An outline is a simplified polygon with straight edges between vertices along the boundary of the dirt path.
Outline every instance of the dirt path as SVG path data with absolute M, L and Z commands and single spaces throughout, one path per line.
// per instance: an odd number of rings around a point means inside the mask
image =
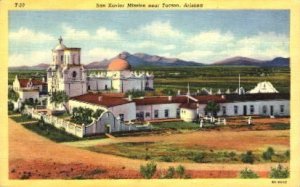
M 75 176 L 78 174 L 83 174 L 94 171 L 99 168 L 107 171 L 103 174 L 100 172 L 90 177 L 92 178 L 135 178 L 140 177 L 138 174 L 139 168 L 141 164 L 145 164 L 147 162 L 140 160 L 136 160 L 110 155 L 92 152 L 61 144 L 56 143 L 42 137 L 24 128 L 24 127 L 10 119 L 9 120 L 9 153 L 10 175 L 11 178 L 19 178 L 25 175 L 25 177 L 30 174 L 30 178 L 70 178 Z M 233 177 L 237 172 L 246 167 L 263 174 L 270 170 L 270 166 L 274 166 L 277 164 L 258 164 L 254 165 L 240 164 L 234 164 L 230 165 L 222 164 L 205 164 L 183 163 L 158 163 L 158 169 L 165 168 L 171 165 L 176 166 L 179 164 L 185 165 L 186 169 L 192 171 L 192 177 L 207 177 L 212 176 L 217 177 Z M 209 176 L 207 172 L 212 172 Z M 230 175 L 229 173 L 234 173 Z

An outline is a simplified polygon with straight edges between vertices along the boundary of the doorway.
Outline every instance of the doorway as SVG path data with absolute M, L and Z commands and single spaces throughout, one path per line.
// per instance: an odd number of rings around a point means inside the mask
M 273 116 L 274 114 L 274 107 L 272 106 L 270 106 L 270 115 Z
M 104 133 L 111 133 L 111 129 L 109 124 L 107 124 L 103 127 L 105 127 L 104 131 L 106 132 Z
M 247 114 L 247 105 L 244 105 L 243 108 L 243 115 L 246 116 Z

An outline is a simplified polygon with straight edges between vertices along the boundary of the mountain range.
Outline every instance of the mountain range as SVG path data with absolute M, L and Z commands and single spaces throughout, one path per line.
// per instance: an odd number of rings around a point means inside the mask
M 290 59 L 286 58 L 278 57 L 271 60 L 260 60 L 251 58 L 243 57 L 234 57 L 226 59 L 209 64 L 204 64 L 200 62 L 190 61 L 186 61 L 181 59 L 175 58 L 168 58 L 160 56 L 155 55 L 151 55 L 143 53 L 139 53 L 131 54 L 127 52 L 123 52 L 111 59 L 107 59 L 100 61 L 96 61 L 83 65 L 88 69 L 106 69 L 111 61 L 116 58 L 120 57 L 124 58 L 129 62 L 132 67 L 149 66 L 215 66 L 213 65 L 222 66 L 249 66 L 272 67 L 282 67 L 289 66 Z M 42 63 L 34 66 L 19 66 L 9 67 L 10 70 L 42 70 L 46 69 L 50 64 Z

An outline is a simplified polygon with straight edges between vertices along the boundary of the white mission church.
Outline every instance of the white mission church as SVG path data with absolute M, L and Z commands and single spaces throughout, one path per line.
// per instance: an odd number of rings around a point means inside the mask
M 70 111 L 76 107 L 90 108 L 94 110 L 100 109 L 104 111 L 99 118 L 94 120 L 91 124 L 77 124 L 71 128 L 70 124 L 66 122 L 60 122 L 58 126 L 63 126 L 68 132 L 80 137 L 96 134 L 130 130 L 136 128 L 130 124 L 134 124 L 137 121 L 148 121 L 164 119 L 181 119 L 184 121 L 190 122 L 196 119 L 200 116 L 206 116 L 204 108 L 210 100 L 220 105 L 220 110 L 216 116 L 245 116 L 250 115 L 273 116 L 290 116 L 290 98 L 289 94 L 281 94 L 274 88 L 270 82 L 261 82 L 253 89 L 243 94 L 240 93 L 193 96 L 188 93 L 184 95 L 143 97 L 139 98 L 125 97 L 124 93 L 130 90 L 141 90 L 145 91 L 154 89 L 153 84 L 154 76 L 147 72 L 139 73 L 132 71 L 131 67 L 125 57 L 121 56 L 111 61 L 106 72 L 95 75 L 88 76 L 87 71 L 81 63 L 81 48 L 69 48 L 64 45 L 62 38 L 59 38 L 59 43 L 52 51 L 52 62 L 47 71 L 47 80 L 39 81 L 31 79 L 20 79 L 16 76 L 13 85 L 13 89 L 18 92 L 20 96 L 19 101 L 14 105 L 18 106 L 27 99 L 37 100 L 47 99 L 47 108 L 50 110 L 65 110 L 62 106 L 55 107 L 50 101 L 49 96 L 44 94 L 46 86 L 49 95 L 58 90 L 65 91 L 70 98 L 67 106 Z M 53 118 L 45 114 L 39 114 L 35 111 L 32 111 L 33 116 L 44 117 L 44 119 Z

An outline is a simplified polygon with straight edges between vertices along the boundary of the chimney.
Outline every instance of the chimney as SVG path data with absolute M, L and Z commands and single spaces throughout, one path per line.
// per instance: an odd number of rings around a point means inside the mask
M 99 100 L 101 103 L 102 99 L 102 96 L 99 96 L 98 98 L 98 102 Z
M 132 101 L 132 95 L 128 95 L 128 101 Z
M 172 96 L 168 96 L 168 101 L 172 101 Z

